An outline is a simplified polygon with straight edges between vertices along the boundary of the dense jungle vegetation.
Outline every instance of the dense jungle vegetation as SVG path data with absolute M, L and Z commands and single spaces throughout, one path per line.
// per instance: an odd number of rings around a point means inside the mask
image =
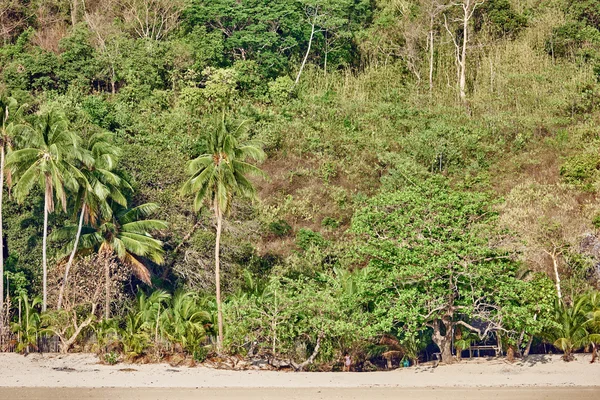
M 437 352 L 448 363 L 473 343 L 497 340 L 510 358 L 553 346 L 570 358 L 575 351 L 595 349 L 600 340 L 600 201 L 600 133 L 600 3 L 592 0 L 100 0 L 0 0 L 1 179 L 2 248 L 0 298 L 2 332 L 16 332 L 17 351 L 34 351 L 40 333 L 59 337 L 62 351 L 98 351 L 106 361 L 162 358 L 176 353 L 200 362 L 213 353 L 258 358 L 295 368 L 340 368 L 342 354 L 350 353 L 357 369 L 367 370 L 408 359 L 412 362 Z

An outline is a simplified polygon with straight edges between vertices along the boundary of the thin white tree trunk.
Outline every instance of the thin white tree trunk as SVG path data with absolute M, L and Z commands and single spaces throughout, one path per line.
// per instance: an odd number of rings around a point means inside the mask
M 315 32 L 315 28 L 316 10 L 315 12 L 315 16 L 311 25 L 311 33 L 307 50 L 300 68 L 295 81 L 294 86 L 296 86 L 299 82 L 302 73 L 308 58 L 311 48 Z
M 64 293 L 68 279 L 69 272 L 74 260 L 76 254 L 81 233 L 84 219 L 85 209 L 85 205 L 82 205 L 79 221 L 78 229 L 76 235 L 74 246 L 69 258 L 68 262 L 65 268 L 64 278 L 60 289 L 57 307 L 59 310 L 61 309 Z
M 4 179 L 5 157 L 5 148 L 3 143 L 0 149 L 0 313 L 2 313 L 4 309 L 4 252 L 3 229 L 2 209 L 3 203 L 3 191 Z M 1 323 L 0 321 L 0 328 L 2 328 Z
M 468 40 L 468 24 L 469 18 L 468 9 L 465 9 L 465 12 L 463 22 L 463 42 L 460 60 L 459 64 L 460 66 L 460 80 L 459 84 L 460 90 L 460 96 L 462 103 L 466 102 L 466 52 Z
M 430 95 L 434 94 L 433 93 L 433 81 L 434 59 L 434 37 L 433 22 L 433 18 L 432 16 L 429 35 L 430 45 L 430 49 L 429 72 L 429 87 Z
M 218 329 L 217 348 L 218 352 L 222 352 L 223 340 L 223 323 L 221 301 L 220 278 L 220 241 L 222 226 L 222 214 L 220 209 L 217 204 L 215 207 L 215 212 L 217 219 L 217 228 L 215 246 L 215 273 L 216 295 L 217 309 Z
M 557 295 L 559 300 L 562 301 L 561 281 L 560 278 L 558 268 L 558 261 L 556 256 L 557 255 L 551 254 L 555 276 L 555 281 L 556 279 L 555 286 L 556 284 Z
M 48 221 L 49 208 L 50 206 L 49 201 L 52 194 L 48 192 L 48 184 L 46 184 L 46 189 L 44 211 L 43 249 L 43 287 L 43 291 L 42 312 L 46 311 L 47 305 L 47 243 Z

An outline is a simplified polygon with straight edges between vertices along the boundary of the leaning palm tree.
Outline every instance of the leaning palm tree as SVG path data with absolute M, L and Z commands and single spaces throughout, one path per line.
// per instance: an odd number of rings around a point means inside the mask
M 217 222 L 215 248 L 215 276 L 218 328 L 217 349 L 221 352 L 223 341 L 223 325 L 221 305 L 220 282 L 220 262 L 219 255 L 223 215 L 229 213 L 234 196 L 254 198 L 255 190 L 251 182 L 246 178 L 246 174 L 265 175 L 260 169 L 253 165 L 245 162 L 248 157 L 258 161 L 264 159 L 265 154 L 259 145 L 251 142 L 242 144 L 236 140 L 235 135 L 241 126 L 233 133 L 228 132 L 223 112 L 218 128 L 207 135 L 205 145 L 205 153 L 189 162 L 187 169 L 190 176 L 182 188 L 182 194 L 194 195 L 194 211 L 199 211 L 204 203 L 208 203 L 212 208 Z
M 60 112 L 54 110 L 38 115 L 33 124 L 24 131 L 23 140 L 25 148 L 12 152 L 7 159 L 7 164 L 16 178 L 17 182 L 13 192 L 17 202 L 22 203 L 37 183 L 44 192 L 44 218 L 42 259 L 43 279 L 43 288 L 42 311 L 46 311 L 47 303 L 47 256 L 48 214 L 54 211 L 54 200 L 55 196 L 60 202 L 65 213 L 67 208 L 67 190 L 77 191 L 79 186 L 78 180 L 83 177 L 74 164 L 74 160 L 80 155 L 77 144 L 78 137 L 69 131 L 66 117 Z
M 102 221 L 98 226 L 85 226 L 82 230 L 79 251 L 94 250 L 106 254 L 104 267 L 105 277 L 105 319 L 110 318 L 110 270 L 112 255 L 115 255 L 120 262 L 131 267 L 134 275 L 147 284 L 151 284 L 150 272 L 140 258 L 145 258 L 161 265 L 164 261 L 164 251 L 162 242 L 152 237 L 151 232 L 167 228 L 167 224 L 163 221 L 152 219 L 146 219 L 157 211 L 159 206 L 153 203 L 148 203 L 129 209 L 125 208 L 113 203 L 114 209 L 110 218 Z
M 112 210 L 109 204 L 109 199 L 123 207 L 127 207 L 127 201 L 121 190 L 130 187 L 128 183 L 113 172 L 117 165 L 118 159 L 121 153 L 120 149 L 112 143 L 112 134 L 103 132 L 91 136 L 87 142 L 83 154 L 85 155 L 79 163 L 78 167 L 83 174 L 75 202 L 75 212 L 79 211 L 79 220 L 71 252 L 66 265 L 63 280 L 59 292 L 57 308 L 61 309 L 64 291 L 68 281 L 69 272 L 76 255 L 84 222 L 88 225 L 96 225 L 100 219 L 108 220 L 112 214 Z M 65 228 L 72 230 L 72 226 Z

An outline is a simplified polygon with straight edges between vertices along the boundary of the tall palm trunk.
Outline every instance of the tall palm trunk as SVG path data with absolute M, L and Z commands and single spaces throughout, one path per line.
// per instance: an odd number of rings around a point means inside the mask
M 221 301 L 220 280 L 220 259 L 219 255 L 220 249 L 220 241 L 222 226 L 222 213 L 217 203 L 215 201 L 215 213 L 217 220 L 217 227 L 215 247 L 215 274 L 216 294 L 217 310 L 218 328 L 217 349 L 220 353 L 222 351 L 223 341 L 223 325 Z
M 61 309 L 64 293 L 68 279 L 68 276 L 76 254 L 81 233 L 84 219 L 85 211 L 85 202 L 82 206 L 79 221 L 78 229 L 76 235 L 74 246 L 69 258 L 68 262 L 65 268 L 64 278 L 60 289 L 57 307 L 59 310 Z
M 5 157 L 5 152 L 4 143 L 0 148 L 0 313 L 2 313 L 4 309 L 4 252 L 3 229 L 2 209 L 3 201 L 3 189 L 4 179 Z M 3 320 L 4 319 L 0 318 L 0 331 L 2 327 L 1 325 Z
M 52 194 L 51 189 L 51 184 L 50 180 L 48 176 L 45 177 L 46 183 L 45 193 L 44 214 L 43 241 L 43 255 L 42 264 L 43 272 L 43 291 L 42 312 L 46 311 L 47 305 L 47 244 L 48 222 L 48 218 L 49 210 L 51 206 L 51 198 Z

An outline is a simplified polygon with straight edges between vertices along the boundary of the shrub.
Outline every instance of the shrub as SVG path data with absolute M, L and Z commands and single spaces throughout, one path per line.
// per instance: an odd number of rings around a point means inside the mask
M 568 158 L 563 164 L 560 169 L 560 174 L 567 183 L 583 186 L 590 186 L 596 179 L 600 165 L 600 156 L 594 153 L 584 153 Z
M 327 246 L 327 242 L 320 233 L 312 231 L 311 229 L 302 228 L 297 232 L 296 237 L 296 242 L 297 246 L 304 250 L 307 250 L 311 247 L 315 247 L 322 248 Z

